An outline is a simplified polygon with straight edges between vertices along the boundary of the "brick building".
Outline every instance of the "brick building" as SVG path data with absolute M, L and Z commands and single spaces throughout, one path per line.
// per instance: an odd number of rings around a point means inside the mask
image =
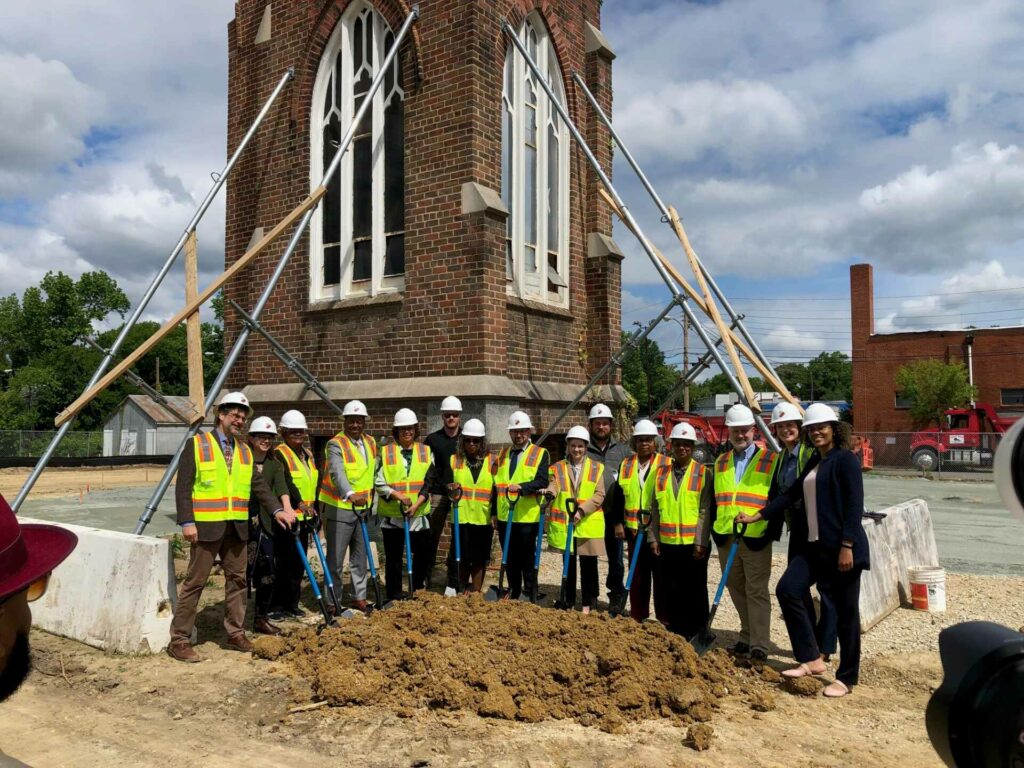
M 262 322 L 325 386 L 335 402 L 359 398 L 370 408 L 372 433 L 387 433 L 395 409 L 412 406 L 429 429 L 439 425 L 439 400 L 450 393 L 463 398 L 467 416 L 483 418 L 493 441 L 504 442 L 507 415 L 517 407 L 528 411 L 542 430 L 620 345 L 620 252 L 611 238 L 611 215 L 597 195 L 598 180 L 500 28 L 506 19 L 519 32 L 606 169 L 612 164 L 609 136 L 572 87 L 571 74 L 577 70 L 610 112 L 612 51 L 600 31 L 600 0 L 423 0 L 421 13 L 316 214 L 262 316 Z M 228 185 L 226 259 L 229 265 L 314 189 L 411 6 L 402 0 L 238 0 L 229 31 L 229 149 L 234 149 L 283 70 L 294 65 L 296 77 L 266 120 Z M 337 431 L 337 419 L 288 372 L 256 334 L 233 371 L 230 386 L 244 388 L 259 413 L 277 414 L 299 402 L 319 438 Z M 285 247 L 285 236 L 225 291 L 243 307 L 252 307 Z M 614 374 L 586 401 L 623 399 Z M 228 306 L 224 332 L 229 346 L 241 327 Z
M 872 267 L 868 264 L 858 264 L 850 267 L 852 335 L 853 404 L 854 424 L 858 432 L 907 431 L 913 428 L 907 403 L 900 400 L 895 384 L 896 373 L 901 366 L 917 359 L 932 357 L 949 363 L 959 362 L 967 366 L 969 356 L 978 393 L 977 401 L 993 404 L 998 412 L 1008 415 L 1021 415 L 1024 411 L 1024 327 L 926 331 L 877 334 L 874 328 L 874 300 Z

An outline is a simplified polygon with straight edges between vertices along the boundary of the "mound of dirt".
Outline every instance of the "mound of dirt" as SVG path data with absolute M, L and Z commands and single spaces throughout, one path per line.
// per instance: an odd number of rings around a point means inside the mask
M 306 627 L 285 638 L 280 646 L 260 648 L 261 657 L 280 657 L 309 682 L 313 696 L 336 706 L 363 705 L 383 706 L 400 713 L 419 707 L 471 711 L 484 717 L 531 722 L 553 719 L 568 719 L 618 733 L 628 721 L 661 717 L 685 724 L 709 721 L 721 695 L 748 696 L 764 684 L 755 676 L 737 671 L 724 651 L 714 651 L 699 659 L 688 642 L 656 625 L 640 624 L 630 620 L 552 610 L 518 602 L 485 603 L 479 596 L 451 600 L 431 593 L 421 593 L 417 598 L 371 615 L 367 620 L 342 622 L 319 635 Z

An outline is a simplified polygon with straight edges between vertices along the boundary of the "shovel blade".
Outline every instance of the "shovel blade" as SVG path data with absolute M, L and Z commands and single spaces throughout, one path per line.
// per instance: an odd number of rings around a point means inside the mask
M 699 656 L 703 655 L 713 647 L 716 641 L 716 636 L 709 628 L 705 627 L 696 635 L 690 641 L 692 646 Z
M 488 589 L 484 597 L 485 602 L 497 602 L 503 598 L 502 590 L 499 590 L 497 586 L 492 585 Z

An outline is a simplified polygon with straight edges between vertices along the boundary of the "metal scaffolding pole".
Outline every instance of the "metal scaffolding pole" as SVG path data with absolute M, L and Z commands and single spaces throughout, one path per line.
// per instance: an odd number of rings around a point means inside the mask
M 165 396 L 153 387 L 140 376 L 129 369 L 125 373 L 125 377 L 129 382 L 160 404 L 186 424 L 190 424 L 190 420 L 182 414 L 169 402 Z M 108 354 L 107 350 L 90 338 L 85 338 L 86 343 L 93 348 L 103 354 Z
M 668 395 L 655 412 L 659 413 L 668 407 L 682 388 L 686 385 L 692 383 L 700 373 L 709 368 L 713 358 L 710 351 L 706 351 L 699 359 L 680 379 L 673 387 Z M 725 342 L 720 337 L 715 343 L 716 348 L 720 346 Z M 735 328 L 735 321 L 729 328 Z
M 610 119 L 601 107 L 578 72 L 573 72 L 573 79 L 584 94 L 602 123 L 607 127 L 615 143 L 653 200 L 661 215 L 662 221 L 671 225 L 669 210 L 635 159 L 616 131 Z M 742 322 L 742 316 L 737 313 L 699 257 L 697 263 L 706 282 L 727 312 L 753 352 L 759 359 L 762 364 L 778 377 L 772 365 Z
M 645 235 L 569 115 L 558 99 L 547 79 L 533 60 L 511 26 L 505 21 L 502 28 L 506 36 L 516 48 L 546 94 L 552 106 L 563 120 L 594 171 L 620 210 L 625 224 L 633 231 L 650 260 L 697 332 L 706 348 L 711 352 L 715 360 L 737 394 L 742 399 L 744 394 L 739 382 L 695 316 L 691 307 L 684 300 L 684 294 L 660 262 L 652 244 Z M 753 416 L 769 446 L 775 451 L 779 451 L 779 445 L 758 412 Z
M 307 390 L 311 391 L 338 415 L 343 417 L 343 408 L 333 401 L 326 390 L 315 376 L 259 323 L 247 313 L 234 301 L 229 299 L 229 303 L 242 318 L 242 322 L 252 330 L 263 336 L 270 346 L 275 355 L 280 359 L 293 374 L 305 384 Z
M 323 174 L 319 186 L 326 186 L 336 172 L 363 118 L 372 105 L 374 95 L 381 85 L 397 53 L 419 14 L 419 6 L 415 5 L 395 36 L 392 46 L 384 58 L 361 105 L 354 116 L 330 164 Z M 196 423 L 187 431 L 139 519 L 134 534 L 141 534 L 154 515 L 177 469 L 183 451 L 198 431 L 200 424 Z M 302 238 L 316 209 L 316 204 L 303 215 L 278 263 L 250 315 L 250 320 L 258 320 L 287 264 Z M 204 415 L 214 405 L 251 333 L 251 328 L 247 325 L 242 329 L 216 378 L 207 393 L 204 408 Z
M 179 240 L 156 275 L 90 379 L 83 392 L 89 391 L 103 376 L 130 332 L 144 312 L 153 296 L 170 270 L 189 237 L 204 215 L 240 157 L 256 133 L 275 101 L 286 85 L 294 76 L 294 68 L 289 68 L 282 77 L 223 169 L 218 173 L 213 174 L 214 183 L 190 220 Z M 57 431 L 10 506 L 16 513 L 52 457 L 58 445 L 72 426 L 74 419 L 68 419 Z

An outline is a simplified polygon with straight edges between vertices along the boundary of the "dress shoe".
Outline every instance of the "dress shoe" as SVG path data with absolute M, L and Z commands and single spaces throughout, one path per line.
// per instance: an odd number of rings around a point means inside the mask
M 726 648 L 728 652 L 738 656 L 742 655 L 746 655 L 750 653 L 750 646 L 746 643 L 740 641 Z
M 229 637 L 226 644 L 229 649 L 236 650 L 242 652 L 251 652 L 253 648 L 252 642 L 247 638 L 243 632 L 233 636 Z
M 766 663 L 768 659 L 767 653 L 763 650 L 759 648 L 751 650 L 748 657 L 751 662 Z
M 351 601 L 351 607 L 361 612 L 366 613 L 368 606 L 367 600 L 361 599 Z
M 182 662 L 191 663 L 196 663 L 202 660 L 195 651 L 189 642 L 172 642 L 167 649 L 168 654 L 174 659 Z
M 284 609 L 284 613 L 288 613 L 291 617 L 299 619 L 305 618 L 309 613 L 301 607 L 296 605 L 296 606 Z
M 274 636 L 282 634 L 282 630 L 274 624 L 265 616 L 255 617 L 253 630 L 257 634 L 269 635 Z

